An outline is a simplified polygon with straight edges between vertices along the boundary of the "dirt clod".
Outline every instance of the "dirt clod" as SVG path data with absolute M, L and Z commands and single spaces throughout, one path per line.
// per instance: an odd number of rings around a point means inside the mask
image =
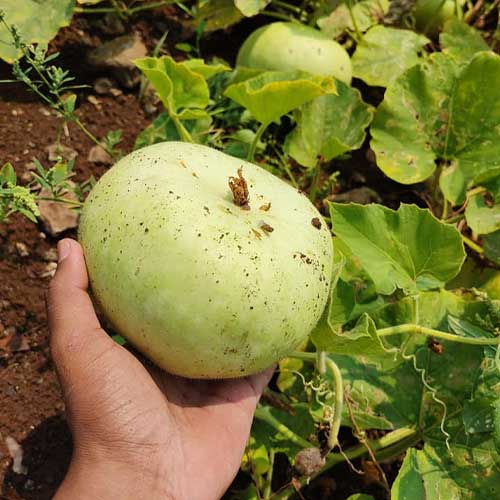
M 302 476 L 311 476 L 325 465 L 325 459 L 322 455 L 320 450 L 315 447 L 310 447 L 302 450 L 298 452 L 295 458 L 295 471 Z
M 271 207 L 271 202 L 267 202 L 269 203 L 264 204 L 259 207 L 259 211 L 260 210 L 268 212 Z
M 249 203 L 249 195 L 248 186 L 242 172 L 242 167 L 237 170 L 238 177 L 229 176 L 229 186 L 232 192 L 233 196 L 233 200 L 234 204 L 246 210 L 250 210 Z

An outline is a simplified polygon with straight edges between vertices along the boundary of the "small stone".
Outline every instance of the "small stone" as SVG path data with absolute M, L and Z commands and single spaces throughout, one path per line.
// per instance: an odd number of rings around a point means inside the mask
M 29 183 L 32 179 L 33 177 L 31 172 L 29 171 L 25 172 L 23 172 L 20 176 L 20 180 L 25 184 Z
M 23 455 L 23 450 L 20 444 L 11 436 L 7 436 L 4 440 L 10 455 L 13 460 L 12 470 L 17 474 L 21 474 L 23 475 L 27 474 L 27 467 L 22 465 Z
M 111 90 L 113 89 L 113 82 L 108 78 L 102 77 L 96 79 L 93 86 L 95 92 L 99 95 L 107 95 L 111 94 Z
M 58 161 L 62 159 L 68 161 L 74 160 L 78 154 L 76 151 L 69 147 L 59 144 L 55 143 L 46 147 L 45 150 L 48 154 L 48 159 L 51 161 Z
M 50 249 L 44 252 L 42 256 L 43 260 L 47 262 L 57 262 L 58 258 L 57 250 L 54 248 L 50 248 Z
M 382 203 L 382 199 L 378 193 L 372 189 L 367 187 L 360 187 L 338 194 L 329 195 L 325 201 L 325 207 L 329 201 L 341 202 L 342 203 L 346 202 L 350 202 L 364 205 L 372 203 Z
M 45 267 L 44 271 L 38 275 L 42 278 L 51 278 L 54 276 L 57 269 L 57 262 L 49 262 Z
M 131 34 L 118 37 L 110 41 L 104 43 L 97 48 L 92 50 L 87 57 L 89 64 L 95 67 L 114 68 L 121 68 L 134 69 L 135 67 L 133 60 L 139 58 L 147 56 L 147 48 L 137 34 Z
M 138 84 L 140 79 L 140 74 L 138 70 L 134 65 L 133 60 L 147 56 L 147 49 L 138 34 L 131 34 L 118 37 L 101 45 L 90 52 L 87 57 L 88 64 L 98 69 L 108 69 L 113 70 L 115 78 L 123 85 L 128 88 L 132 88 Z
M 110 155 L 105 150 L 101 145 L 95 145 L 90 149 L 87 160 L 92 163 L 97 164 L 112 165 L 113 161 Z
M 57 236 L 66 230 L 76 228 L 78 224 L 78 213 L 70 209 L 67 205 L 59 202 L 40 200 L 39 203 L 40 216 L 45 232 L 52 236 Z M 43 189 L 40 193 L 40 197 L 50 197 L 50 193 Z M 75 200 L 75 196 L 69 193 L 66 198 Z
M 51 116 L 50 115 L 50 111 L 48 109 L 44 108 L 39 108 L 39 112 L 43 115 L 47 117 Z
M 87 98 L 88 101 L 93 105 L 94 105 L 96 109 L 100 111 L 102 109 L 100 101 L 94 96 L 93 95 L 89 95 Z
M 5 300 L 0 300 L 0 311 L 8 309 L 11 305 L 10 302 L 4 299 Z
M 25 257 L 29 256 L 29 252 L 27 247 L 26 244 L 25 244 L 21 242 L 16 242 L 15 245 L 16 250 L 20 257 Z
M 111 88 L 110 92 L 113 97 L 117 97 L 122 95 L 123 93 L 120 89 L 116 88 L 112 87 L 114 88 Z

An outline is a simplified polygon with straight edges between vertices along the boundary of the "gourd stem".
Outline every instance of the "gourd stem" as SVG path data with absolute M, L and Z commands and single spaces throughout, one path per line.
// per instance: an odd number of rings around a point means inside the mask
M 261 123 L 263 124 L 260 124 L 257 130 L 254 138 L 251 144 L 247 157 L 247 161 L 252 162 L 253 162 L 256 149 L 259 142 L 261 138 L 263 133 L 267 127 L 267 124 Z
M 182 122 L 177 115 L 173 113 L 169 113 L 169 115 L 173 122 L 180 137 L 183 142 L 193 143 L 194 142 L 191 135 L 185 127 Z
M 479 254 L 483 254 L 484 253 L 484 249 L 479 245 L 475 242 L 466 236 L 462 234 L 461 233 L 461 238 L 464 243 L 471 249 Z
M 376 330 L 379 337 L 388 336 L 398 334 L 410 333 L 431 336 L 435 338 L 458 343 L 477 345 L 494 345 L 499 344 L 500 340 L 499 338 L 481 338 L 465 337 L 440 331 L 414 324 L 405 324 Z

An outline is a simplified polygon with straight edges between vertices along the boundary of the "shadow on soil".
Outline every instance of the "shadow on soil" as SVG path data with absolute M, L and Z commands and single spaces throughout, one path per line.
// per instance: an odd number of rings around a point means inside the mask
M 71 435 L 64 416 L 60 414 L 47 419 L 38 426 L 20 443 L 23 449 L 23 464 L 27 470 L 26 475 L 16 473 L 10 468 L 7 473 L 1 488 L 0 498 L 20 498 L 28 500 L 46 500 L 51 499 L 66 473 L 71 458 L 72 446 Z

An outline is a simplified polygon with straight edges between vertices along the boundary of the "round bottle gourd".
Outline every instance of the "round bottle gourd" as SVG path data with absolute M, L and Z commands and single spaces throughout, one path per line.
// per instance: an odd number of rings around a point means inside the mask
M 286 356 L 305 340 L 320 318 L 328 297 L 333 251 L 330 231 L 308 198 L 283 181 L 259 167 L 204 146 L 177 142 L 165 142 L 135 151 L 122 159 L 99 179 L 85 202 L 79 229 L 79 238 L 83 247 L 93 293 L 105 316 L 117 331 L 146 356 L 168 372 L 191 378 L 225 378 L 243 376 L 260 371 Z

